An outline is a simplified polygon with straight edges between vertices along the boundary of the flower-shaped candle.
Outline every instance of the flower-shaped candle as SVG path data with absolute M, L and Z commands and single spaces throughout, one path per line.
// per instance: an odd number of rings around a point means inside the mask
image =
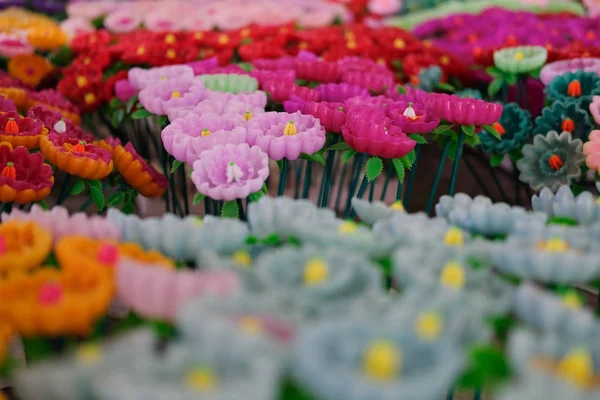
M 540 80 L 544 85 L 548 85 L 554 78 L 567 72 L 583 71 L 588 72 L 600 73 L 600 59 L 594 58 L 572 58 L 574 59 L 556 61 L 545 65 L 542 69 L 540 75 Z
M 493 56 L 496 67 L 505 72 L 516 74 L 530 73 L 542 67 L 545 63 L 548 57 L 548 53 L 546 48 L 539 46 L 521 46 L 517 47 L 511 47 L 495 51 Z
M 0 305 L 0 314 L 6 315 L 18 332 L 25 336 L 60 335 L 60 334 L 87 335 L 92 331 L 96 319 L 105 314 L 112 298 L 112 283 L 101 271 L 87 270 L 84 278 L 77 273 L 71 273 L 46 268 L 38 270 L 31 274 L 18 274 L 10 276 L 6 280 L 0 281 L 0 295 L 4 301 Z
M 503 106 L 499 104 L 471 98 L 461 98 L 455 95 L 439 94 L 435 94 L 428 97 L 426 105 L 435 112 L 438 117 L 452 124 L 463 125 L 490 125 L 498 121 L 502 114 Z
M 53 132 L 46 136 L 42 136 L 40 143 L 40 150 L 48 161 L 63 171 L 76 176 L 86 179 L 101 179 L 109 175 L 113 169 L 112 154 L 106 150 L 76 138 L 70 137 L 65 133 L 60 134 Z
M 554 216 L 563 219 L 569 219 L 581 225 L 588 226 L 600 219 L 600 206 L 594 196 L 589 192 L 585 191 L 576 196 L 574 195 L 569 186 L 565 185 L 559 187 L 555 195 L 549 188 L 545 188 L 537 195 L 533 195 L 531 202 L 533 211 L 544 212 L 551 220 Z
M 334 321 L 322 324 L 305 332 L 301 335 L 295 348 L 295 361 L 292 372 L 295 379 L 320 399 L 328 400 L 339 399 L 355 400 L 364 399 L 380 400 L 395 398 L 407 398 L 418 400 L 441 398 L 460 373 L 463 365 L 463 358 L 453 341 L 447 340 L 432 341 L 419 338 L 410 328 L 393 326 L 367 321 L 358 320 L 349 322 Z
M 573 288 L 560 296 L 554 295 L 529 283 L 524 283 L 516 290 L 513 305 L 516 315 L 530 327 L 539 332 L 554 333 L 563 336 L 575 337 L 596 323 L 593 313 L 584 309 L 583 301 Z
M 600 274 L 600 266 L 597 261 L 599 255 L 595 248 L 594 238 L 588 228 L 579 227 L 575 228 L 568 228 L 560 226 L 548 226 L 532 224 L 522 226 L 507 238 L 505 242 L 495 242 L 490 248 L 490 254 L 495 266 L 503 273 L 522 279 L 531 279 L 545 283 L 562 284 L 582 284 L 598 278 Z
M 14 101 L 6 97 L 0 95 L 0 113 L 5 113 L 12 112 L 17 113 L 17 109 Z
M 248 207 L 248 222 L 251 229 L 251 233 L 259 239 L 264 239 L 272 235 L 277 235 L 281 239 L 286 239 L 297 234 L 298 230 L 304 225 L 310 225 L 324 223 L 332 223 L 336 220 L 335 215 L 331 210 L 318 208 L 311 202 L 307 200 L 295 200 L 285 197 L 279 197 L 273 198 L 264 195 L 259 201 L 250 203 Z
M 560 101 L 555 101 L 551 107 L 547 107 L 542 110 L 542 114 L 535 119 L 535 127 L 533 131 L 534 136 L 539 134 L 546 135 L 549 131 L 564 132 L 569 132 L 575 139 L 587 140 L 590 132 L 593 129 L 586 111 L 579 106 L 576 102 L 571 102 L 567 103 Z
M 237 219 L 223 219 L 205 215 L 204 220 L 199 220 L 195 217 L 189 217 L 182 219 L 171 214 L 166 214 L 160 218 L 141 219 L 134 215 L 125 215 L 118 210 L 111 208 L 108 212 L 108 217 L 121 229 L 123 240 L 137 243 L 147 249 L 154 249 L 174 259 L 186 261 L 195 261 L 199 249 L 208 249 L 220 254 L 231 254 L 245 245 L 248 234 L 248 226 Z
M 410 134 L 414 133 L 421 134 L 431 132 L 438 126 L 440 119 L 427 112 L 426 108 L 419 104 L 400 102 L 396 102 L 392 108 L 387 113 L 388 117 L 392 120 L 392 124 L 399 127 L 404 132 Z
M 148 318 L 173 321 L 182 306 L 191 299 L 200 296 L 214 296 L 222 298 L 230 296 L 238 290 L 240 286 L 239 278 L 235 273 L 226 271 L 186 271 L 167 269 L 160 266 L 145 265 L 129 260 L 123 260 L 118 264 L 116 277 L 117 291 L 120 298 L 139 315 Z M 153 287 L 152 293 L 147 292 L 148 287 Z
M 190 111 L 201 116 L 223 117 L 221 118 L 235 123 L 236 126 L 246 126 L 249 121 L 256 116 L 265 113 L 263 106 L 255 106 L 251 104 L 237 100 L 228 96 L 211 96 L 212 98 L 201 102 Z M 190 113 L 184 112 L 179 114 L 185 116 Z M 171 112 L 178 109 L 171 109 Z
M 330 82 L 334 83 L 339 81 L 341 77 L 342 71 L 341 65 L 335 62 L 304 60 L 296 59 L 294 66 L 295 71 L 298 79 L 316 82 Z
M 100 344 L 92 342 L 80 345 L 75 351 L 58 359 L 47 360 L 24 368 L 14 375 L 16 392 L 23 398 L 30 399 L 38 399 L 52 397 L 68 400 L 78 400 L 93 393 L 92 384 L 103 370 L 126 369 L 131 365 L 133 360 L 138 360 L 148 354 L 156 343 L 156 339 L 150 329 L 139 329 Z
M 150 112 L 157 115 L 166 115 L 169 109 L 173 107 L 182 107 L 196 105 L 204 99 L 204 86 L 201 80 L 194 79 L 190 80 L 176 79 L 160 81 L 141 90 L 139 94 L 139 100 L 141 105 Z
M 51 89 L 47 89 L 35 92 L 29 92 L 27 95 L 27 103 L 29 108 L 39 105 L 43 105 L 50 109 L 58 111 L 66 118 L 70 119 L 74 124 L 79 124 L 80 118 L 77 108 L 60 94 L 56 91 Z
M 481 268 L 481 265 L 474 265 L 478 255 L 477 242 L 468 246 L 462 247 L 445 247 L 431 248 L 425 245 L 399 249 L 394 256 L 394 278 L 397 285 L 403 288 L 410 287 L 428 287 L 436 290 L 461 292 L 465 296 L 474 298 L 485 297 L 494 298 L 493 310 L 495 314 L 505 313 L 510 305 L 512 291 L 510 286 L 499 278 L 488 268 Z M 420 268 L 414 268 L 417 264 Z
M 121 233 L 117 226 L 109 219 L 101 216 L 88 216 L 83 213 L 77 213 L 70 215 L 67 209 L 61 206 L 55 206 L 50 210 L 45 210 L 35 203 L 28 213 L 15 208 L 10 213 L 1 215 L 3 223 L 13 220 L 20 221 L 29 221 L 34 222 L 51 233 L 52 237 L 55 242 L 66 236 L 77 235 L 85 236 L 94 239 L 107 239 L 120 240 Z
M 394 78 L 392 74 L 383 74 L 375 72 L 363 72 L 347 71 L 342 73 L 341 80 L 342 82 L 357 86 L 376 92 L 381 92 L 394 85 Z
M 292 96 L 296 96 L 306 101 L 319 101 L 320 99 L 318 91 L 305 86 L 300 86 L 292 82 L 281 81 L 276 79 L 265 81 L 262 86 L 263 90 L 269 93 L 271 99 L 277 102 L 283 102 L 287 100 Z
M 178 160 L 182 162 L 192 163 L 199 158 L 200 153 L 210 149 L 217 145 L 236 144 L 246 143 L 247 129 L 242 126 L 237 126 L 236 121 L 207 112 L 203 112 L 203 117 L 196 113 L 191 113 L 182 118 L 176 119 L 163 130 L 161 134 L 162 140 L 166 150 Z
M 316 87 L 321 101 L 328 102 L 343 102 L 354 97 L 368 97 L 369 93 L 368 89 L 346 83 L 328 83 L 326 84 L 322 84 Z
M 251 119 L 248 124 L 248 134 L 247 141 L 249 144 L 258 146 L 270 156 L 273 160 L 280 160 L 285 158 L 289 160 L 295 160 L 299 158 L 301 153 L 312 154 L 321 149 L 325 143 L 325 130 L 317 118 L 309 115 L 304 115 L 299 112 L 292 114 L 285 113 L 267 112 Z
M 168 182 L 165 176 L 159 172 L 138 154 L 131 143 L 127 143 L 125 146 L 117 145 L 113 150 L 113 158 L 115 167 L 119 172 L 125 181 L 132 187 L 139 191 L 141 195 L 151 198 L 162 196 L 168 186 Z
M 589 106 L 589 111 L 593 118 L 596 123 L 596 124 L 600 124 L 600 96 L 592 96 L 592 101 Z
M 600 171 L 600 130 L 593 130 L 589 136 L 589 142 L 584 143 L 583 147 L 583 151 L 586 156 L 586 164 L 591 170 Z
M 14 112 L 8 112 L 0 115 L 0 141 L 11 143 L 14 147 L 21 146 L 31 149 L 39 148 L 40 138 L 48 133 L 48 130 L 44 127 L 40 121 L 31 118 L 23 117 Z
M 153 85 L 162 81 L 192 81 L 194 77 L 194 71 L 190 66 L 184 65 L 173 65 L 175 66 L 170 66 L 147 69 L 137 68 L 132 68 L 128 73 L 128 78 L 131 84 L 135 89 L 140 90 Z
M 396 213 L 404 213 L 405 211 L 403 204 L 399 201 L 395 202 L 389 206 L 382 202 L 377 201 L 373 202 L 362 200 L 358 198 L 352 198 L 352 206 L 361 221 L 369 225 L 373 225 L 378 221 L 388 219 Z
M 538 222 L 545 223 L 548 215 L 542 213 L 529 213 L 523 208 L 516 206 L 511 206 L 505 203 L 492 203 L 491 199 L 483 196 L 478 196 L 473 199 L 469 196 L 463 193 L 459 193 L 453 197 L 445 195 L 440 198 L 439 202 L 436 206 L 436 215 L 447 219 L 449 223 L 475 234 L 484 235 L 490 237 L 509 234 L 514 228 L 516 223 Z
M 585 159 L 582 149 L 583 145 L 581 140 L 572 138 L 570 132 L 563 132 L 559 135 L 556 131 L 551 131 L 544 135 L 534 135 L 533 144 L 524 145 L 522 150 L 523 156 L 516 165 L 520 172 L 519 179 L 530 185 L 532 189 L 538 191 L 545 187 L 555 192 L 562 185 L 569 184 L 581 175 L 581 166 Z
M 521 108 L 515 103 L 509 103 L 503 107 L 502 115 L 498 121 L 492 125 L 500 136 L 500 140 L 487 132 L 480 132 L 479 137 L 481 141 L 481 148 L 486 152 L 501 154 L 506 154 L 510 152 L 521 148 L 530 138 L 533 127 L 531 115 L 528 111 Z
M 269 174 L 268 155 L 258 146 L 250 146 L 246 143 L 237 145 L 233 144 L 218 145 L 201 153 L 199 158 L 193 165 L 192 180 L 199 192 L 216 200 L 223 200 L 228 201 L 246 197 L 252 193 L 260 191 Z
M 301 320 L 315 320 L 365 309 L 378 300 L 382 293 L 382 277 L 380 271 L 362 256 L 334 249 L 310 247 L 297 248 L 285 247 L 274 252 L 261 254 L 255 265 L 258 284 L 280 303 L 287 312 L 299 316 Z
M 261 87 L 266 81 L 276 79 L 282 80 L 288 82 L 295 82 L 296 78 L 296 74 L 293 69 L 285 70 L 272 70 L 254 69 L 250 72 L 250 76 L 256 79 Z
M 30 108 L 27 113 L 27 117 L 40 121 L 48 131 L 52 131 L 58 133 L 65 133 L 72 137 L 80 139 L 91 143 L 94 139 L 93 134 L 86 133 L 78 126 L 73 123 L 70 119 L 64 117 L 60 112 L 50 109 L 43 105 L 37 105 Z
M 595 338 L 598 332 L 597 326 L 591 326 L 576 337 L 549 335 L 538 335 L 522 329 L 513 332 L 509 339 L 508 352 L 510 360 L 525 387 L 519 387 L 521 396 L 526 396 L 531 399 L 537 396 L 548 399 L 578 399 L 582 400 L 593 399 L 600 395 L 600 368 L 597 361 L 600 356 L 600 348 Z M 516 398 L 509 390 L 501 399 L 505 400 Z
M 281 374 L 283 370 L 281 352 L 277 351 L 275 344 L 265 336 L 234 327 L 221 321 L 213 320 L 208 322 L 201 331 L 196 332 L 196 336 L 185 341 L 171 345 L 166 351 L 158 355 L 151 346 L 143 353 L 132 358 L 130 368 L 126 370 L 106 368 L 96 380 L 94 390 L 98 398 L 118 400 L 141 399 L 155 400 L 172 397 L 181 399 L 210 398 L 228 400 L 239 398 L 241 392 L 252 398 L 264 400 L 276 400 L 279 394 Z
M 416 142 L 412 140 L 398 127 L 392 124 L 392 120 L 386 117 L 383 111 L 375 108 L 354 106 L 347 110 L 346 124 L 342 126 L 342 133 L 349 146 L 360 152 L 385 158 L 397 158 L 405 156 L 416 146 Z
M 211 74 L 209 75 L 202 75 L 199 77 L 206 88 L 214 91 L 227 92 L 235 94 L 240 93 L 250 93 L 256 91 L 258 88 L 258 81 L 255 79 L 246 75 L 230 74 Z
M 551 101 L 562 101 L 566 103 L 573 101 L 577 102 L 582 108 L 587 108 L 592 101 L 592 97 L 600 94 L 600 78 L 596 72 L 574 71 L 576 72 L 567 72 L 554 78 L 545 88 L 546 97 Z
M 235 93 L 215 91 L 206 89 L 205 92 L 207 99 L 212 100 L 228 101 L 229 102 L 234 101 L 238 101 L 242 103 L 246 104 L 252 107 L 253 109 L 258 108 L 264 109 L 267 103 L 267 95 L 265 92 L 258 90 L 251 92 L 243 92 Z
M 47 257 L 51 249 L 52 243 L 52 237 L 50 233 L 40 225 L 29 221 L 7 221 L 0 225 L 0 272 L 5 275 L 15 272 L 25 272 L 39 267 Z
M 22 83 L 18 80 L 9 76 L 8 73 L 4 75 L 0 75 L 0 96 L 9 99 L 13 101 L 17 107 L 27 107 L 28 103 L 29 90 L 30 88 Z
M 3 142 L 0 146 L 0 185 L 0 201 L 5 202 L 15 202 L 19 204 L 29 203 L 42 200 L 48 196 L 54 184 L 54 178 L 52 169 L 50 165 L 44 163 L 44 157 L 40 152 L 31 153 L 24 147 L 17 147 L 14 151 L 9 143 Z

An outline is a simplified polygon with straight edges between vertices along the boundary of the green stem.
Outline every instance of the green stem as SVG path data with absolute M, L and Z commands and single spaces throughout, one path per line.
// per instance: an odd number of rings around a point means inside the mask
M 312 174 L 312 161 L 308 160 L 306 162 L 306 166 L 302 194 L 302 198 L 305 199 L 309 198 L 311 180 Z
M 338 186 L 338 190 L 336 196 L 335 204 L 334 205 L 334 209 L 336 213 L 339 212 L 339 208 L 341 200 L 341 197 L 343 185 L 345 181 L 348 169 L 349 169 L 349 165 L 347 163 L 342 166 L 342 171 L 340 179 Z
M 67 198 L 69 194 L 70 190 L 70 185 L 71 175 L 67 173 L 64 181 L 60 191 L 58 197 L 56 204 L 57 205 L 61 205 Z
M 4 203 L 0 209 L 0 214 L 5 213 L 6 213 L 10 214 L 12 210 L 13 206 L 13 203 L 11 202 L 7 202 L 9 203 Z
M 89 197 L 86 202 L 82 205 L 79 211 L 81 212 L 85 212 L 89 206 L 93 203 L 93 198 L 91 197 Z
M 508 102 L 508 86 L 505 80 L 502 85 L 502 94 L 503 104 L 507 104 Z
M 497 176 L 496 175 L 494 170 L 489 163 L 489 162 L 485 156 L 484 157 L 484 162 L 488 170 L 491 175 L 494 182 L 501 196 L 503 201 L 506 203 L 510 203 L 510 202 L 507 196 L 504 192 L 503 188 Z M 483 154 L 484 153 L 480 150 L 481 154 Z
M 211 202 L 209 198 L 207 197 L 205 197 L 204 200 L 204 207 L 205 211 L 204 215 L 210 215 L 211 213 Z
M 454 396 L 454 389 L 450 389 L 447 393 L 446 398 L 446 400 L 453 400 Z
M 359 161 L 353 177 L 347 199 L 346 204 L 346 208 L 344 214 L 346 218 L 349 216 L 352 209 L 351 204 L 352 199 L 356 190 L 361 174 L 367 159 L 367 155 L 368 154 L 364 153 L 358 157 Z
M 187 178 L 185 169 L 185 165 L 181 165 L 179 168 L 180 179 L 182 183 L 183 200 L 184 204 L 184 215 L 186 216 L 190 214 L 189 207 L 189 202 L 187 186 Z
M 300 191 L 302 172 L 302 165 L 299 161 L 294 164 L 295 174 L 295 184 L 294 195 L 294 199 L 298 199 L 300 196 Z
M 460 162 L 463 144 L 464 143 L 465 133 L 461 130 L 458 140 L 453 166 L 452 173 L 449 190 L 449 194 L 450 196 L 454 195 L 456 180 L 457 179 Z
M 362 180 L 356 197 L 361 200 L 363 196 L 369 183 L 365 173 L 365 175 Z
M 374 193 L 375 185 L 375 180 L 371 181 L 369 192 L 369 202 L 373 202 Z
M 393 165 L 389 164 L 386 173 L 386 177 L 384 183 L 380 200 L 384 202 L 385 198 L 389 184 L 393 175 L 394 171 Z
M 475 392 L 474 397 L 473 399 L 476 400 L 481 400 L 481 389 L 478 388 Z
M 463 158 L 464 161 L 471 174 L 472 174 L 476 181 L 482 189 L 484 193 L 488 198 L 493 199 L 493 198 L 489 190 L 483 181 L 481 177 L 467 156 L 466 154 Z
M 287 175 L 288 165 L 288 160 L 284 158 L 282 161 L 282 167 L 280 173 L 279 185 L 278 190 L 278 196 L 283 196 L 283 195 L 285 191 L 285 187 Z
M 404 206 L 407 210 L 408 208 L 416 177 L 416 172 L 420 153 L 421 145 L 417 143 L 415 147 L 415 160 L 410 171 L 408 183 L 404 199 Z M 401 200 L 397 193 L 397 200 Z M 402 190 L 400 190 L 399 192 L 401 197 Z
M 516 166 L 516 162 L 513 162 L 513 175 L 515 182 L 515 201 L 516 205 L 521 205 L 521 186 L 519 178 L 519 171 Z
M 429 214 L 431 212 L 441 177 L 443 169 L 447 156 L 451 142 L 449 138 L 445 144 L 440 162 L 438 168 L 434 182 L 430 194 L 426 209 L 426 213 Z
M 334 163 L 335 161 L 336 151 L 332 150 L 329 153 L 326 161 L 324 187 L 321 203 L 320 202 L 321 207 L 327 207 L 329 198 L 329 194 L 331 186 L 332 176 Z M 338 139 L 336 135 L 333 141 L 333 144 L 337 143 Z

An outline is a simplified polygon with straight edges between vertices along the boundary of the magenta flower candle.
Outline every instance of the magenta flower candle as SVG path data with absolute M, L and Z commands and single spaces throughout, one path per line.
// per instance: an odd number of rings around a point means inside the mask
M 114 90 L 115 91 L 115 95 L 121 102 L 126 102 L 138 93 L 138 90 L 134 88 L 130 81 L 127 79 L 123 79 L 116 82 Z
M 166 115 L 169 109 L 175 107 L 184 107 L 197 104 L 203 99 L 204 93 L 204 87 L 202 81 L 194 79 L 190 80 L 176 80 L 160 81 L 141 90 L 139 94 L 139 101 L 145 109 L 156 115 Z
M 384 91 L 388 88 L 394 85 L 394 79 L 393 75 L 389 75 L 372 72 L 354 72 L 351 71 L 342 73 L 341 81 L 350 84 L 378 92 Z
M 342 69 L 341 65 L 335 62 L 330 62 L 314 60 L 300 60 L 296 59 L 294 66 L 297 78 L 309 81 L 318 82 L 332 82 L 334 83 L 339 81 L 342 73 Z
M 250 76 L 254 77 L 258 81 L 261 88 L 262 88 L 264 83 L 267 81 L 275 79 L 276 80 L 281 80 L 287 82 L 295 82 L 296 77 L 296 73 L 293 69 L 277 70 L 269 70 L 255 69 L 250 72 Z
M 90 143 L 93 142 L 94 138 L 92 134 L 86 133 L 77 125 L 67 118 L 64 118 L 60 112 L 48 108 L 42 105 L 39 105 L 32 107 L 28 110 L 27 117 L 40 121 L 50 132 L 65 133 L 70 137 L 80 139 Z
M 386 117 L 384 110 L 366 107 L 351 107 L 347 112 L 347 116 L 346 123 L 341 128 L 344 139 L 349 146 L 360 152 L 385 158 L 399 158 L 404 156 L 410 152 L 415 146 L 416 142 L 410 139 L 399 127 L 392 125 L 392 121 Z
M 186 80 L 191 81 L 194 77 L 194 71 L 192 67 L 185 65 L 174 65 L 172 66 L 160 67 L 148 69 L 136 68 L 132 68 L 128 73 L 128 78 L 131 84 L 135 89 L 140 90 L 162 81 L 184 81 Z
M 199 192 L 215 200 L 222 200 L 227 201 L 245 198 L 252 193 L 260 191 L 269 174 L 269 156 L 259 147 L 245 144 L 236 144 L 217 145 L 212 148 L 201 153 L 199 159 L 193 163 L 193 170 L 191 178 Z
M 503 106 L 500 104 L 487 102 L 482 100 L 467 98 L 461 98 L 455 95 L 439 94 L 433 94 L 427 99 L 427 104 L 441 119 L 457 125 L 490 125 L 497 121 L 502 114 Z
M 251 119 L 248 124 L 248 135 L 247 139 L 248 143 L 259 147 L 275 160 L 279 160 L 283 159 L 294 160 L 299 158 L 301 153 L 311 154 L 321 149 L 325 143 L 325 130 L 317 118 L 310 115 L 304 115 L 299 112 L 293 114 L 283 113 L 269 112 Z
M 595 72 L 596 74 L 600 74 L 600 59 L 596 58 L 576 58 L 574 59 L 558 61 L 545 65 L 540 72 L 540 80 L 544 85 L 548 85 L 554 78 L 567 72 L 574 72 L 578 70 L 582 70 L 586 72 Z
M 184 117 L 175 120 L 162 131 L 161 136 L 166 151 L 180 161 L 183 162 L 191 163 L 198 159 L 201 153 L 218 145 L 225 145 L 229 143 L 236 145 L 246 142 L 247 132 L 246 127 L 237 125 L 233 119 L 223 118 L 217 115 L 208 114 L 203 116 L 194 113 L 190 113 Z
M 293 95 L 308 101 L 319 101 L 319 93 L 315 90 L 304 86 L 300 86 L 292 82 L 288 82 L 276 80 L 268 80 L 263 85 L 263 89 L 270 93 L 272 100 L 279 102 L 283 102 L 288 99 Z
M 389 110 L 387 114 L 392 121 L 392 124 L 400 128 L 404 132 L 409 134 L 413 133 L 422 134 L 430 132 L 434 130 L 439 125 L 440 119 L 427 112 L 426 108 L 421 105 L 410 102 L 399 102 L 395 107 Z
M 343 102 L 351 98 L 358 97 L 366 97 L 370 96 L 368 89 L 359 86 L 346 83 L 328 83 L 326 84 L 322 84 L 316 87 L 320 100 L 326 102 Z
M 341 133 L 341 127 L 346 121 L 345 107 L 343 103 L 329 102 L 305 102 L 302 113 L 305 114 L 311 115 L 319 120 L 327 132 Z

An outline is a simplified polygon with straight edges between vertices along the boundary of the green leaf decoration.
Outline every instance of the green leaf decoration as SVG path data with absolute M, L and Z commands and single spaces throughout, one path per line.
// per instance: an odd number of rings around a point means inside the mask
M 501 140 L 501 136 L 500 135 L 493 126 L 489 125 L 484 125 L 483 128 L 485 131 L 499 140 Z
M 326 149 L 329 151 L 344 151 L 351 150 L 350 146 L 345 142 L 338 142 Z
M 281 240 L 277 234 L 272 234 L 263 239 L 263 243 L 267 245 L 273 245 L 271 246 L 279 245 L 281 242 Z
M 120 191 L 113 194 L 107 198 L 106 202 L 108 207 L 115 207 L 120 205 L 124 203 L 125 199 L 125 193 L 121 191 Z
M 416 158 L 416 155 L 414 149 L 406 155 L 400 158 L 399 158 L 402 163 L 406 169 L 411 169 L 413 165 Z
M 398 94 L 402 95 L 403 94 L 407 94 L 407 92 L 405 88 L 401 85 L 398 85 L 397 90 Z
M 489 85 L 487 90 L 489 98 L 490 97 L 495 97 L 497 93 L 501 90 L 504 84 L 504 79 L 500 77 L 496 77 Z
M 200 193 L 196 193 L 196 194 L 193 199 L 192 204 L 195 205 L 196 205 L 202 201 L 206 196 Z
M 237 64 L 239 65 L 238 66 L 245 71 L 249 72 L 253 70 L 253 68 L 251 64 L 246 62 L 241 62 Z
M 419 144 L 426 144 L 428 143 L 424 136 L 419 134 L 408 134 L 409 138 L 413 140 Z
M 122 101 L 115 97 L 109 102 L 109 106 L 114 109 L 115 109 L 123 105 L 123 103 Z
M 541 79 L 540 78 L 541 68 L 539 69 L 534 71 L 529 74 L 531 77 L 537 80 Z
M 231 200 L 233 201 L 229 201 L 225 202 L 221 211 L 221 216 L 224 218 L 238 218 L 239 214 L 239 210 L 238 205 L 236 200 Z
M 157 123 L 160 129 L 162 129 L 166 124 L 168 120 L 168 118 L 166 115 L 162 115 L 157 118 Z
M 85 182 L 87 182 L 88 186 L 97 188 L 100 190 L 102 190 L 102 182 L 99 180 L 89 180 Z
M 368 181 L 371 182 L 377 179 L 378 176 L 382 173 L 383 169 L 383 161 L 378 157 L 372 157 L 367 161 L 366 168 L 366 176 Z
M 112 124 L 114 128 L 118 128 L 122 123 L 125 116 L 125 111 L 122 109 L 118 109 L 113 112 L 111 120 L 111 124 Z
M 138 95 L 136 95 L 134 96 L 126 102 L 126 111 L 129 115 L 130 114 L 135 105 L 138 103 Z
M 183 164 L 182 162 L 178 160 L 174 160 L 172 165 L 170 173 L 172 174 Z
M 134 112 L 131 116 L 132 119 L 143 119 L 152 116 L 153 114 L 148 111 L 147 110 L 142 108 Z
M 475 133 L 475 126 L 473 125 L 465 125 L 461 126 L 462 131 L 468 136 L 473 136 Z
M 496 167 L 500 166 L 504 158 L 504 155 L 500 154 L 493 153 L 490 158 L 490 164 L 492 167 Z
M 61 67 L 65 67 L 72 63 L 73 55 L 71 48 L 65 45 L 59 48 L 57 52 L 49 55 L 49 59 L 54 66 Z
M 488 67 L 486 70 L 487 73 L 495 77 L 501 77 L 505 74 L 503 72 L 496 67 L 492 66 L 493 67 Z
M 455 88 L 451 85 L 447 83 L 440 82 L 437 84 L 437 88 L 442 90 L 450 92 L 454 92 L 455 90 Z
M 41 200 L 34 203 L 37 204 L 44 210 L 48 210 L 50 209 L 46 201 L 45 200 Z
M 265 185 L 264 183 L 261 189 L 261 190 L 264 194 L 268 195 L 268 189 L 266 183 Z
M 353 150 L 348 150 L 344 152 L 342 159 L 343 164 L 346 164 L 356 153 L 356 151 L 352 149 Z
M 487 387 L 498 383 L 507 378 L 512 374 L 507 360 L 504 354 L 501 350 L 491 346 L 481 346 L 473 349 L 470 354 L 468 367 L 464 375 L 459 381 L 458 386 L 462 388 L 476 388 Z
M 453 126 L 451 125 L 439 125 L 432 133 L 435 135 L 441 135 L 445 134 L 453 128 Z
M 305 153 L 301 153 L 301 158 L 307 160 L 308 160 L 319 163 L 320 164 L 325 165 L 325 159 L 321 153 L 317 152 L 310 155 Z
M 394 158 L 396 159 L 392 159 L 392 163 L 396 172 L 399 182 L 403 182 L 405 177 L 405 168 L 403 162 L 398 158 Z
M 479 135 L 475 135 L 471 136 L 466 136 L 465 139 L 465 143 L 474 148 L 480 144 L 480 139 Z
M 79 177 L 73 185 L 69 193 L 71 195 L 79 195 L 83 193 L 85 189 L 85 181 L 80 178 Z
M 99 188 L 95 186 L 90 185 L 89 187 L 90 191 L 90 194 L 98 210 L 98 211 L 102 211 L 104 209 L 105 205 L 105 198 L 101 188 Z
M 265 195 L 262 191 L 258 191 L 260 192 L 256 192 L 249 195 L 249 199 L 253 202 L 257 202 L 258 201 Z
M 517 80 L 517 78 L 516 74 L 508 73 L 505 76 L 505 80 L 508 85 L 511 86 L 516 84 Z
M 282 159 L 283 160 L 278 160 L 277 163 L 278 167 L 280 171 L 283 169 L 284 160 Z

